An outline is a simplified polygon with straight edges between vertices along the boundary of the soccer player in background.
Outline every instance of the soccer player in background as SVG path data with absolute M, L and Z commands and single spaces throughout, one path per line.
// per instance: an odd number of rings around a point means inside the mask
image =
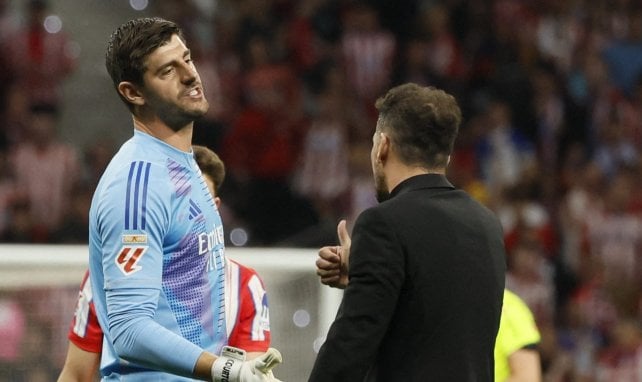
M 157 18 L 143 18 L 129 21 L 117 28 L 111 36 L 106 53 L 106 66 L 118 94 L 128 107 L 133 117 L 134 136 L 124 143 L 108 165 L 95 191 L 90 211 L 89 233 L 89 269 L 95 309 L 104 337 L 100 369 L 103 380 L 156 381 L 204 380 L 245 382 L 268 381 L 272 378 L 268 371 L 282 360 L 279 352 L 273 349 L 247 362 L 241 349 L 227 347 L 224 288 L 224 235 L 220 216 L 191 151 L 194 120 L 204 115 L 208 109 L 201 82 L 180 29 L 175 23 Z
M 269 314 L 265 289 L 259 275 L 252 269 L 226 258 L 225 305 L 228 345 L 246 350 L 248 359 L 253 359 L 269 349 L 271 337 L 269 327 Z M 75 313 L 69 329 L 69 345 L 66 360 L 57 382 L 89 382 L 95 380 L 99 365 L 103 339 L 103 333 L 98 323 L 92 299 L 92 293 L 89 281 L 89 272 L 86 272 L 80 287 L 79 297 Z M 202 173 L 209 190 L 213 194 L 215 205 L 219 208 L 222 200 L 216 195 L 225 178 L 225 166 L 216 153 L 203 146 L 193 145 L 194 157 Z

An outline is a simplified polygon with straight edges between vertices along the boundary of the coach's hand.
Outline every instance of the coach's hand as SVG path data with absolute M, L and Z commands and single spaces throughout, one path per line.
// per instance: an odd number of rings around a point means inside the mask
M 329 286 L 344 289 L 348 284 L 349 255 L 350 253 L 351 239 L 346 227 L 346 220 L 341 220 L 337 226 L 337 230 L 340 246 L 328 246 L 320 248 L 318 259 L 316 260 L 317 274 L 320 278 L 321 283 Z
M 282 362 L 282 357 L 279 351 L 273 348 L 269 348 L 263 355 L 245 362 L 245 351 L 241 349 L 228 346 L 225 346 L 220 355 L 214 363 L 212 367 L 212 378 L 214 382 L 279 382 L 272 374 L 271 369 Z

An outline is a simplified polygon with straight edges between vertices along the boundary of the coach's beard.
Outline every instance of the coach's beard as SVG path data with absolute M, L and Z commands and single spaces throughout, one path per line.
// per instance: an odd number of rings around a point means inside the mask
M 390 198 L 390 194 L 387 188 L 385 174 L 375 174 L 375 187 L 377 202 L 382 203 Z

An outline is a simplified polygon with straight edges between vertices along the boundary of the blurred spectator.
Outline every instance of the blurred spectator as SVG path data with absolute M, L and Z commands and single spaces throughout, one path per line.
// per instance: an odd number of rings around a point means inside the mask
M 631 145 L 637 152 L 637 156 L 639 156 L 642 145 L 642 74 L 636 81 L 631 97 L 620 97 L 619 101 L 616 105 L 616 109 L 617 117 L 622 126 L 622 130 L 621 134 L 629 141 Z
M 91 188 L 95 187 L 98 183 L 111 158 L 115 152 L 116 146 L 112 140 L 103 138 L 90 143 L 85 149 L 82 164 L 83 173 L 81 182 Z
M 566 117 L 565 104 L 557 76 L 551 68 L 539 68 L 533 71 L 532 78 L 534 94 L 533 100 L 536 119 L 537 139 L 537 152 L 540 165 L 545 172 L 553 172 L 557 170 L 559 166 L 559 157 L 561 153 L 560 143 L 564 134 Z
M 215 42 L 214 37 L 214 32 L 211 27 L 213 21 L 214 11 L 217 6 L 216 2 L 204 1 L 164 0 L 165 1 L 153 2 L 152 5 L 159 16 L 172 21 L 180 25 L 185 36 L 186 40 L 190 42 L 190 48 L 195 45 L 205 51 L 211 51 Z M 198 66 L 199 75 L 202 69 Z
M 544 204 L 543 191 L 544 183 L 542 171 L 538 166 L 537 162 L 532 162 L 529 167 L 524 169 L 520 178 L 516 184 L 506 189 L 501 204 L 494 207 L 495 211 L 503 225 L 507 250 L 511 251 L 516 244 L 525 239 L 534 240 L 541 249 L 543 256 L 550 260 L 558 255 L 558 242 L 552 218 Z
M 551 265 L 543 255 L 541 248 L 536 239 L 530 238 L 522 238 L 508 254 L 508 269 L 506 277 L 506 288 L 512 291 L 524 300 L 531 310 L 535 318 L 537 325 L 541 328 L 545 326 L 550 325 L 554 322 L 554 317 L 555 297 L 552 280 Z
M 427 43 L 420 38 L 414 38 L 405 42 L 401 48 L 402 51 L 393 76 L 393 83 L 398 84 L 409 82 L 417 83 L 423 86 L 439 86 L 441 82 L 439 81 L 438 77 L 433 71 L 428 61 L 430 55 Z
M 450 20 L 448 10 L 445 5 L 436 3 L 429 6 L 425 6 L 419 17 L 419 32 L 426 40 L 424 53 L 427 66 L 430 72 L 436 79 L 435 85 L 448 91 L 455 91 L 459 89 L 466 77 L 467 68 L 463 58 L 459 42 L 457 41 L 450 25 Z
M 22 141 L 27 137 L 27 122 L 29 115 L 29 108 L 30 103 L 27 91 L 17 83 L 13 81 L 9 85 L 1 120 L 0 133 L 1 149 L 8 150 L 10 146 Z
M 48 239 L 41 229 L 39 230 L 30 213 L 30 205 L 26 197 L 20 195 L 13 199 L 8 208 L 9 223 L 5 229 L 2 236 L 2 241 L 9 243 L 24 243 L 43 242 Z
M 580 281 L 569 302 L 569 308 L 577 310 L 572 312 L 579 316 L 574 318 L 582 320 L 578 324 L 589 330 L 596 337 L 595 341 L 597 346 L 602 346 L 606 341 L 605 337 L 608 331 L 617 321 L 619 317 L 618 311 L 609 289 L 608 281 L 605 276 L 606 273 L 601 262 L 596 259 L 590 259 L 585 262 L 580 275 Z
M 585 232 L 586 254 L 591 260 L 599 263 L 603 267 L 605 280 L 609 287 L 622 293 L 629 289 L 639 285 L 642 278 L 642 219 L 630 209 L 631 196 L 633 184 L 632 173 L 622 169 L 607 186 L 604 197 L 604 208 L 585 222 Z M 627 302 L 621 301 L 620 309 L 636 309 L 637 299 Z
M 311 122 L 304 140 L 294 185 L 296 190 L 311 201 L 322 219 L 327 219 L 333 222 L 342 217 L 340 198 L 347 189 L 349 180 L 349 156 L 348 125 L 341 109 L 341 100 L 328 93 L 322 93 L 317 99 L 317 113 Z
M 562 241 L 561 255 L 563 263 L 578 275 L 581 271 L 583 256 L 583 244 L 585 237 L 586 222 L 591 221 L 594 217 L 599 215 L 603 208 L 603 201 L 602 197 L 605 184 L 604 176 L 599 166 L 593 162 L 588 162 L 582 149 L 576 146 L 575 150 L 569 150 L 569 154 L 562 173 L 563 180 L 566 191 L 560 202 L 558 221 L 560 234 Z
M 52 232 L 50 241 L 63 244 L 84 244 L 88 242 L 89 232 L 89 213 L 94 187 L 87 187 L 83 185 L 79 185 L 70 191 L 74 195 L 69 206 L 66 210 L 60 223 L 58 224 L 56 229 Z
M 75 68 L 77 52 L 72 42 L 62 29 L 62 21 L 58 17 L 47 19 L 50 3 L 46 0 L 28 0 L 24 4 L 26 11 L 26 24 L 22 26 L 11 36 L 7 54 L 10 59 L 10 70 L 16 82 L 28 92 L 28 98 L 31 103 L 45 103 L 60 106 L 61 98 L 61 88 L 63 81 Z
M 492 209 L 499 207 L 493 204 L 500 200 L 491 200 L 491 196 L 489 190 L 481 180 L 479 164 L 476 155 L 476 145 L 481 136 L 484 132 L 485 126 L 485 119 L 478 115 L 469 119 L 461 129 L 457 138 L 451 159 L 448 169 L 449 174 L 449 178 L 454 185 L 467 191 L 470 195 L 481 203 Z
M 578 16 L 582 14 L 581 10 L 574 8 L 578 6 L 572 2 L 556 1 L 545 1 L 540 10 L 541 14 L 537 23 L 536 32 L 536 39 L 537 47 L 543 60 L 548 62 L 552 62 L 558 68 L 565 72 L 569 70 L 571 65 L 572 57 L 575 47 L 582 36 L 582 28 L 581 21 Z
M 14 170 L 17 189 L 24 193 L 30 209 L 30 216 L 33 223 L 37 225 L 34 241 L 45 241 L 50 239 L 49 234 L 58 227 L 65 211 L 69 206 L 72 196 L 71 191 L 80 178 L 81 172 L 75 148 L 61 141 L 57 136 L 58 111 L 55 106 L 39 104 L 32 107 L 28 125 L 29 133 L 29 139 L 14 146 L 10 155 L 10 162 Z
M 264 36 L 256 35 L 249 41 L 247 61 L 248 69 L 243 80 L 246 103 L 224 138 L 221 154 L 230 171 L 230 177 L 226 191 L 235 190 L 224 199 L 238 210 L 238 216 L 250 224 L 250 236 L 254 243 L 267 245 L 283 239 L 299 230 L 316 223 L 316 215 L 305 200 L 295 197 L 290 188 L 290 182 L 298 157 L 307 122 L 303 116 L 300 95 L 300 81 L 292 75 L 287 65 L 271 57 L 270 43 Z M 297 215 L 290 212 L 297 211 Z
M 10 34 L 16 26 L 16 18 L 14 14 L 9 10 L 10 0 L 0 0 L 0 41 L 4 41 Z
M 602 171 L 608 179 L 612 178 L 618 171 L 621 167 L 630 167 L 637 164 L 639 153 L 630 137 L 625 135 L 624 127 L 618 119 L 612 118 L 606 124 L 599 127 L 599 138 L 594 154 L 595 161 L 600 167 Z
M 573 297 L 560 311 L 560 319 L 557 329 L 557 347 L 551 349 L 546 358 L 548 365 L 545 380 L 558 381 L 594 381 L 597 355 L 605 343 L 604 328 L 615 323 L 616 316 L 614 308 L 601 286 L 599 273 L 595 267 L 591 267 L 587 280 L 576 292 Z
M 642 74 L 642 12 L 639 10 L 630 10 L 626 15 L 625 21 L 616 24 L 625 28 L 624 36 L 614 35 L 603 50 L 603 56 L 608 67 L 611 80 L 619 90 L 627 95 L 632 95 L 637 78 Z
M 343 22 L 344 30 L 341 41 L 342 64 L 346 72 L 346 77 L 359 102 L 370 110 L 374 110 L 374 102 L 386 89 L 390 84 L 394 64 L 393 60 L 397 49 L 396 37 L 381 26 L 377 10 L 366 3 L 356 2 L 345 11 Z M 372 120 L 373 124 L 375 120 L 373 111 Z
M 495 0 L 492 6 L 492 23 L 493 33 L 491 41 L 492 57 L 492 69 L 489 80 L 491 97 L 503 99 L 511 111 L 511 121 L 519 131 L 530 139 L 535 139 L 534 129 L 535 131 L 532 92 L 532 85 L 529 77 L 529 73 L 538 61 L 537 52 L 534 46 L 534 10 L 528 2 L 508 0 Z
M 210 101 L 210 107 L 214 107 L 217 112 L 217 119 L 227 127 L 232 124 L 240 109 L 243 89 L 241 83 L 243 73 L 242 60 L 242 49 L 237 45 L 240 14 L 236 0 L 222 0 L 217 2 L 217 10 L 214 15 L 212 26 L 215 37 L 213 46 L 210 51 L 204 54 L 212 54 L 211 59 L 215 64 L 219 83 L 220 103 L 213 105 Z M 202 68 L 198 66 L 199 73 Z
M 599 55 L 598 49 L 587 43 L 576 51 L 574 57 L 574 64 L 565 75 L 564 81 L 565 90 L 568 96 L 566 99 L 568 110 L 566 114 L 568 124 L 567 133 L 567 139 L 572 142 L 578 142 L 586 146 L 587 153 L 591 152 L 597 141 L 595 130 L 596 121 L 604 119 L 608 112 L 613 86 L 609 81 L 606 65 Z
M 332 57 L 332 43 L 323 38 L 321 27 L 318 24 L 322 18 L 324 22 L 332 21 L 324 14 L 325 8 L 330 1 L 324 0 L 309 0 L 297 2 L 292 20 L 288 21 L 287 30 L 287 44 L 289 52 L 289 59 L 299 74 L 304 75 L 311 70 L 320 62 L 325 59 Z
M 512 113 L 507 103 L 496 99 L 488 107 L 486 112 L 487 124 L 487 130 L 477 145 L 477 153 L 482 179 L 492 193 L 501 193 L 507 188 L 515 184 L 523 171 L 535 158 L 533 145 L 513 124 Z
M 351 128 L 341 94 L 329 89 L 314 97 L 316 107 L 303 141 L 292 183 L 292 187 L 295 192 L 309 202 L 317 215 L 318 223 L 290 237 L 279 245 L 303 247 L 319 247 L 336 240 L 336 221 L 345 217 L 349 210 L 350 205 L 349 196 L 354 178 L 354 172 L 350 167 L 351 146 L 349 132 Z
M 9 225 L 11 216 L 10 214 L 11 204 L 15 202 L 17 194 L 14 177 L 9 165 L 6 153 L 0 150 L 0 238 L 2 238 Z
M 4 150 L 8 144 L 7 130 L 4 125 L 4 120 L 6 112 L 7 102 L 7 98 L 11 88 L 11 84 L 13 80 L 9 62 L 9 55 L 4 54 L 0 56 L 0 150 Z M 0 0 L 0 48 L 3 52 L 7 51 L 10 41 L 10 37 L 15 27 L 13 14 L 9 10 L 9 0 Z
M 610 344 L 599 354 L 595 382 L 636 382 L 642 380 L 642 330 L 639 321 L 634 319 L 622 319 L 610 330 Z

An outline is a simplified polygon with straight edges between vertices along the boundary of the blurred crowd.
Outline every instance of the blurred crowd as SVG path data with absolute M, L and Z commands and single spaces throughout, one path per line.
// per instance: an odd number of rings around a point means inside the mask
M 521 296 L 533 311 L 543 337 L 541 348 L 545 381 L 642 381 L 642 2 L 630 0 L 367 0 L 220 0 L 216 2 L 171 0 L 152 2 L 155 14 L 178 22 L 184 30 L 212 108 L 196 125 L 194 141 L 218 152 L 226 163 L 228 176 L 221 190 L 226 229 L 241 227 L 247 235 L 247 245 L 314 247 L 336 241 L 335 226 L 340 217 L 353 222 L 360 211 L 375 203 L 368 157 L 375 120 L 374 100 L 393 85 L 410 82 L 439 87 L 457 96 L 465 116 L 449 171 L 449 178 L 497 213 L 504 225 L 508 255 L 507 286 Z M 62 105 L 61 86 L 78 65 L 70 37 L 45 21 L 47 2 L 26 0 L 26 21 L 16 26 L 10 13 L 0 7 L 0 75 L 0 242 L 79 243 L 87 242 L 87 212 L 94 186 L 117 145 L 73 146 L 62 141 L 57 134 Z

